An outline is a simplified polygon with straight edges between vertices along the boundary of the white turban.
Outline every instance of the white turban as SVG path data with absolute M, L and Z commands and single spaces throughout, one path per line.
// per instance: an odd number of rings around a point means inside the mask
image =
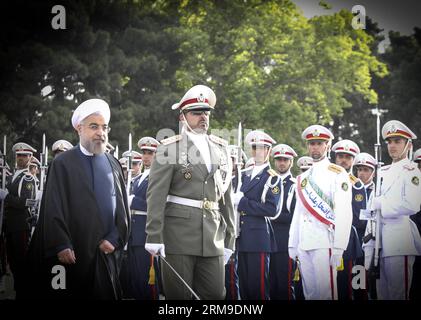
M 74 128 L 77 129 L 77 127 L 81 121 L 90 115 L 96 113 L 101 114 L 104 118 L 107 125 L 110 119 L 110 109 L 108 103 L 101 99 L 90 99 L 80 104 L 74 112 L 71 120 Z

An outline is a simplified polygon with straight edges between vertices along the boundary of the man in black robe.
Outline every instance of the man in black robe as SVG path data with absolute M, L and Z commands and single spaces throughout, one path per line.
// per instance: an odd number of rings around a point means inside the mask
M 119 276 L 122 250 L 127 242 L 130 219 L 124 180 L 121 167 L 117 159 L 104 151 L 108 140 L 110 111 L 107 103 L 99 99 L 91 99 L 83 103 L 76 109 L 72 118 L 72 124 L 79 134 L 80 142 L 76 147 L 57 156 L 50 165 L 40 216 L 31 244 L 28 260 L 28 297 L 39 297 L 38 291 L 50 298 L 68 298 L 121 299 Z M 57 265 L 65 267 L 64 285 L 62 280 L 61 267 L 52 268 Z

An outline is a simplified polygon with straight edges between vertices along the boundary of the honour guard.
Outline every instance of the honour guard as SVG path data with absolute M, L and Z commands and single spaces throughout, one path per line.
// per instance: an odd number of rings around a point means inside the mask
M 158 270 L 157 260 L 145 249 L 146 231 L 145 233 L 147 208 L 146 196 L 148 185 L 150 169 L 154 159 L 156 150 L 160 142 L 151 137 L 144 137 L 139 140 L 138 145 L 142 154 L 133 151 L 133 162 L 143 161 L 144 172 L 132 180 L 131 194 L 129 200 L 131 212 L 132 226 L 128 244 L 128 272 L 130 283 L 130 291 L 133 298 L 140 300 L 157 300 L 159 295 L 158 284 Z
M 27 221 L 30 217 L 30 209 L 27 204 L 27 199 L 35 199 L 36 195 L 36 181 L 33 175 L 29 171 L 29 164 L 33 154 L 36 150 L 26 143 L 20 142 L 13 145 L 13 151 L 15 152 L 17 168 L 13 176 L 9 177 L 10 179 L 7 184 L 6 189 L 0 189 L 0 199 L 5 201 L 4 231 L 6 236 L 6 245 L 8 261 L 14 278 L 14 286 L 16 294 L 17 299 L 23 286 L 22 280 L 24 276 L 25 258 L 29 243 L 30 231 L 30 226 Z
M 304 296 L 308 300 L 322 300 L 337 299 L 336 276 L 336 268 L 340 266 L 342 255 L 348 244 L 352 221 L 351 186 L 348 174 L 342 167 L 330 163 L 327 156 L 334 135 L 326 128 L 319 125 L 312 125 L 303 131 L 302 138 L 307 141 L 308 151 L 313 160 L 313 166 L 308 170 L 297 177 L 297 200 L 290 231 L 289 244 L 289 254 L 291 258 L 298 261 L 303 283 Z
M 354 160 L 354 166 L 357 171 L 357 176 L 363 184 L 365 194 L 363 203 L 361 205 L 361 210 L 367 209 L 370 197 L 374 195 L 373 191 L 375 187 L 373 179 L 377 165 L 377 161 L 374 157 L 367 153 L 362 152 L 357 155 Z M 357 230 L 361 239 L 362 246 L 364 253 L 364 265 L 366 270 L 369 270 L 373 257 L 374 241 L 371 237 L 363 234 L 363 237 L 358 229 Z M 369 294 L 369 298 L 372 300 L 376 299 L 376 281 L 375 277 L 369 276 L 366 271 L 368 289 L 365 291 Z M 370 234 L 374 228 L 374 223 L 371 219 L 367 225 L 366 223 L 366 229 L 365 234 Z M 367 296 L 362 298 L 368 298 Z
M 60 139 L 62 140 L 58 140 L 53 143 L 52 148 L 53 156 L 55 157 L 59 154 L 73 148 L 73 145 L 69 142 L 66 140 Z
M 270 255 L 270 298 L 273 300 L 293 300 L 293 279 L 294 261 L 288 257 L 288 247 L 289 231 L 293 213 L 295 206 L 295 179 L 292 175 L 290 170 L 293 164 L 294 158 L 298 156 L 295 151 L 289 146 L 285 144 L 278 144 L 272 150 L 272 157 L 274 158 L 275 166 L 280 178 L 280 201 L 278 205 L 279 209 L 275 217 L 270 217 L 273 228 L 277 247 Z
M 135 178 L 139 177 L 142 167 L 141 169 L 142 159 L 142 154 L 136 151 L 132 150 L 132 151 L 128 150 L 128 151 L 123 152 L 122 156 L 124 160 L 124 163 L 120 161 L 123 167 L 126 171 L 126 173 L 128 169 L 127 167 L 127 163 L 130 156 L 132 174 L 131 177 L 131 185 L 130 190 L 132 190 L 132 184 Z
M 234 197 L 240 214 L 240 234 L 238 240 L 239 280 L 241 299 L 250 300 L 266 300 L 270 299 L 269 274 L 270 253 L 277 247 L 274 239 L 273 230 L 269 218 L 273 217 L 277 214 L 280 195 L 280 189 L 279 185 L 280 177 L 274 170 L 270 168 L 269 157 L 271 152 L 272 146 L 276 141 L 267 134 L 261 131 L 256 130 L 250 132 L 246 137 L 245 141 L 252 146 L 252 154 L 256 164 L 243 173 L 242 178 L 242 185 L 239 192 L 236 193 Z
M 306 171 L 311 168 L 312 164 L 313 164 L 313 160 L 311 157 L 307 156 L 302 156 L 304 157 L 300 157 L 297 161 L 297 165 L 299 168 L 301 173 L 305 172 Z
M 147 197 L 148 210 L 146 228 L 147 237 L 145 247 L 153 255 L 159 254 L 162 258 L 162 271 L 163 289 L 167 299 L 190 299 L 193 295 L 205 299 L 225 299 L 224 266 L 233 252 L 235 239 L 233 207 L 231 197 L 231 162 L 226 141 L 213 135 L 208 135 L 209 117 L 216 103 L 216 97 L 213 90 L 203 85 L 196 85 L 187 91 L 179 103 L 173 104 L 172 109 L 180 112 L 179 119 L 182 124 L 181 134 L 162 140 L 151 168 Z M 172 269 L 176 270 L 177 274 Z
M 360 153 L 360 149 L 356 143 L 350 140 L 345 139 L 337 142 L 333 145 L 332 150 L 335 154 L 335 163 L 343 168 L 348 172 L 351 184 L 352 184 L 352 204 L 353 214 L 352 227 L 349 242 L 343 256 L 343 267 L 340 268 L 337 279 L 338 287 L 338 299 L 342 300 L 347 299 L 351 300 L 355 298 L 362 298 L 363 293 L 359 290 L 354 292 L 352 288 L 352 279 L 353 275 L 352 271 L 354 264 L 363 265 L 363 253 L 361 245 L 366 226 L 366 221 L 359 219 L 360 212 L 366 202 L 364 184 L 352 174 L 352 168 L 355 157 Z
M 415 214 L 420 210 L 421 202 L 421 188 L 420 184 L 421 174 L 416 165 L 409 160 L 408 155 L 412 149 L 412 141 L 418 137 L 405 125 L 401 121 L 391 120 L 382 127 L 382 137 L 387 143 L 388 154 L 392 159 L 392 164 L 381 168 L 379 173 L 381 182 L 380 189 L 380 196 L 373 198 L 372 209 L 380 211 L 380 237 L 381 241 L 380 262 L 380 278 L 378 282 L 377 291 L 379 299 L 390 299 L 397 300 L 408 299 L 412 278 L 412 267 L 416 256 L 421 254 L 421 237 L 415 223 L 408 217 Z

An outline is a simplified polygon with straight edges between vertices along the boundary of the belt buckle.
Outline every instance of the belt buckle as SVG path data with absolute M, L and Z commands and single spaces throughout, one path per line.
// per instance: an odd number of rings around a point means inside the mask
M 211 201 L 207 200 L 204 200 L 203 203 L 203 208 L 207 210 L 210 210 L 211 208 Z

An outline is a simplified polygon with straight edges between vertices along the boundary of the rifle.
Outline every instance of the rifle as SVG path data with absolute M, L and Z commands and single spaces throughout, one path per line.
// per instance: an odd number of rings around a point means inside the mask
M 378 107 L 371 112 L 376 116 L 376 122 L 377 134 L 375 148 L 375 158 L 377 162 L 376 171 L 376 183 L 374 193 L 376 197 L 380 196 L 381 190 L 381 183 L 380 172 L 382 164 L 381 159 L 380 129 L 380 119 L 381 113 Z M 375 240 L 375 244 L 373 261 L 372 266 L 369 271 L 376 279 L 380 278 L 379 258 L 380 246 L 380 224 L 381 214 L 380 210 L 375 210 L 375 234 L 372 236 Z
M 1 188 L 4 189 L 5 189 L 6 185 L 6 172 L 7 168 L 6 159 L 6 139 L 7 141 L 6 135 L 4 135 L 3 144 L 3 152 L 1 156 L 2 160 L 2 167 L 1 165 L 2 173 L 2 183 Z M 2 231 L 3 216 L 4 214 L 4 199 L 1 204 L 0 213 L 0 235 Z
M 132 171 L 131 173 L 132 167 L 132 136 L 130 132 L 129 135 L 129 148 L 127 168 L 127 177 L 126 192 L 128 197 L 130 195 L 131 183 Z

